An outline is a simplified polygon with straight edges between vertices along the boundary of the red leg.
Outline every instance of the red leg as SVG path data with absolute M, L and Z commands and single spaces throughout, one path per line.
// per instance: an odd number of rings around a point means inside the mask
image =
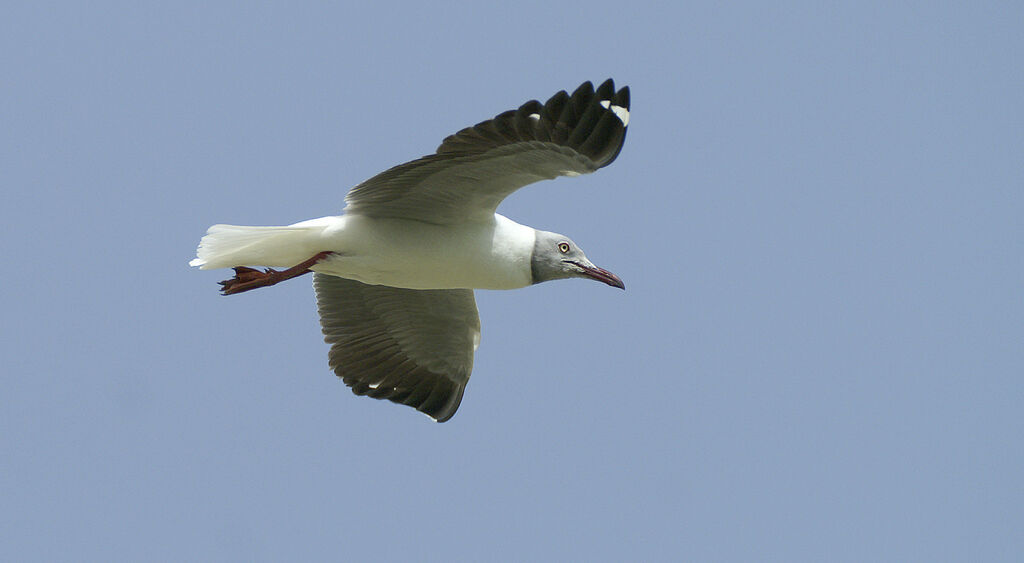
M 230 295 L 247 291 L 261 287 L 267 287 L 302 275 L 311 272 L 310 268 L 333 253 L 328 250 L 317 254 L 302 263 L 282 271 L 273 270 L 269 268 L 262 272 L 253 268 L 243 267 L 234 267 L 235 275 L 232 279 L 219 282 L 222 286 L 221 290 L 223 295 Z

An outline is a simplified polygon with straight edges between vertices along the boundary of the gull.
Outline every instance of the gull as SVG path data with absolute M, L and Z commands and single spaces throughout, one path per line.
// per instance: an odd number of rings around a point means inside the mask
M 207 230 L 190 265 L 203 269 L 234 268 L 234 278 L 220 282 L 223 294 L 230 295 L 272 285 L 311 272 L 323 332 L 330 347 L 329 366 L 354 393 L 414 407 L 438 422 L 449 421 L 460 405 L 482 334 L 473 289 L 514 289 L 556 279 L 586 278 L 624 289 L 621 278 L 593 264 L 575 242 L 561 234 L 529 228 L 495 212 L 497 207 L 512 192 L 540 180 L 591 173 L 613 162 L 622 149 L 629 120 L 629 87 L 616 90 L 611 78 L 595 88 L 587 81 L 570 94 L 562 90 L 543 103 L 533 100 L 445 138 L 435 153 L 391 168 L 350 189 L 342 215 L 309 220 L 286 226 L 213 225 Z

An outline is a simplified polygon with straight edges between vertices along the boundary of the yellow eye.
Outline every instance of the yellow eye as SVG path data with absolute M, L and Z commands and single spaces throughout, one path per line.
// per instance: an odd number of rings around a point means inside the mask
M 562 253 L 568 253 L 570 249 L 570 245 L 568 243 L 564 242 L 560 242 L 557 246 L 558 250 Z

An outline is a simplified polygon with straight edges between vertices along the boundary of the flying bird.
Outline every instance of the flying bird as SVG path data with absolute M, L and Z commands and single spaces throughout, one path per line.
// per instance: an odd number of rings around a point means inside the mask
M 523 186 L 545 179 L 591 173 L 615 161 L 623 145 L 629 120 L 629 89 L 608 80 L 596 88 L 587 81 L 570 94 L 561 90 L 544 103 L 533 100 L 445 138 L 435 153 L 391 168 L 354 187 L 347 195 L 344 213 L 283 226 L 213 225 L 201 240 L 191 265 L 201 269 L 234 268 L 234 278 L 220 282 L 223 294 L 230 295 L 272 285 L 311 272 L 331 369 L 356 393 L 411 406 L 441 423 L 453 417 L 461 402 L 481 335 L 473 289 L 514 289 L 556 279 L 587 278 L 624 290 L 621 278 L 593 264 L 575 242 L 562 234 L 532 229 L 495 212 L 502 199 Z

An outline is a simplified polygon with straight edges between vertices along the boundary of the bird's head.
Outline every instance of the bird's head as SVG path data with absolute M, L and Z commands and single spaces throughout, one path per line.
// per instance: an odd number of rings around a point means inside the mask
M 531 259 L 531 271 L 534 284 L 552 280 L 576 277 L 592 279 L 624 290 L 622 279 L 609 271 L 594 265 L 571 239 L 561 234 L 538 230 Z

